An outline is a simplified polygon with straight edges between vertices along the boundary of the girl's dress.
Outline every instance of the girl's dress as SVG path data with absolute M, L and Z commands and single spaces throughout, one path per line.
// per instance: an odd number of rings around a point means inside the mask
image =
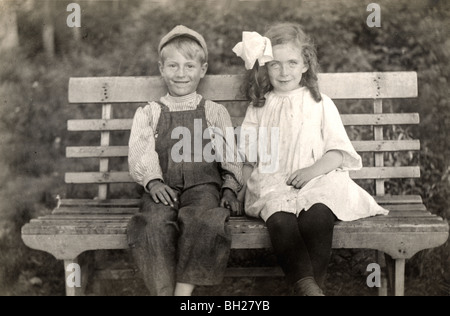
M 322 94 L 322 102 L 315 102 L 306 86 L 286 93 L 269 92 L 266 96 L 266 104 L 262 107 L 249 106 L 242 127 L 243 132 L 258 131 L 258 138 L 247 137 L 242 141 L 248 159 L 252 157 L 249 148 L 257 148 L 257 162 L 247 184 L 245 207 L 247 215 L 261 218 L 266 221 L 273 214 L 281 211 L 297 214 L 317 203 L 322 203 L 328 206 L 340 221 L 349 221 L 381 214 L 385 215 L 389 212 L 377 204 L 373 197 L 350 178 L 348 170 L 356 170 L 362 167 L 361 157 L 357 154 L 350 141 L 341 120 L 338 110 L 330 98 Z M 343 163 L 341 167 L 326 174 L 313 179 L 299 190 L 286 184 L 288 178 L 293 172 L 312 165 L 329 150 L 338 150 L 343 153 Z

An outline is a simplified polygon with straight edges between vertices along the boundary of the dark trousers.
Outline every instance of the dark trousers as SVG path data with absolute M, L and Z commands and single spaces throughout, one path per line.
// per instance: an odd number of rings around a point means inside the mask
M 128 242 L 135 261 L 142 275 L 151 295 L 173 295 L 176 282 L 198 285 L 213 285 L 221 282 L 227 265 L 231 243 L 231 238 L 226 226 L 230 213 L 228 209 L 218 207 L 220 199 L 220 192 L 216 185 L 205 184 L 196 186 L 181 192 L 178 201 L 173 208 L 160 203 L 155 203 L 148 193 L 144 194 L 141 212 L 132 218 L 128 227 Z
M 299 280 L 306 277 L 314 277 L 319 286 L 323 286 L 325 280 L 327 269 L 331 254 L 334 224 L 336 220 L 335 216 L 329 208 L 323 204 L 315 204 L 307 211 L 302 211 L 297 218 L 295 214 L 284 212 L 279 212 L 272 215 L 266 222 L 273 247 L 279 263 L 285 274 L 288 283 L 293 284 Z

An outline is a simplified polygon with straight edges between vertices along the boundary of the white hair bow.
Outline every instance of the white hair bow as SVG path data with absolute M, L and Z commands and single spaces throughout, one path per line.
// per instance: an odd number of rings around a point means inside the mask
M 242 42 L 240 42 L 232 49 L 235 54 L 240 57 L 244 60 L 246 69 L 249 70 L 253 68 L 257 59 L 260 66 L 262 66 L 273 59 L 272 47 L 270 39 L 262 36 L 256 32 L 243 32 L 243 38 Z

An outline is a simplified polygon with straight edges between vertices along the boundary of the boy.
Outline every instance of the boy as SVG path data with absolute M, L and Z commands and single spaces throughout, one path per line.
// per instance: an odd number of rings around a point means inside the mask
M 129 143 L 129 167 L 132 178 L 145 188 L 141 212 L 132 218 L 128 227 L 128 240 L 133 256 L 151 295 L 191 295 L 196 285 L 211 285 L 220 283 L 227 264 L 231 241 L 225 225 L 231 213 L 241 214 L 240 205 L 236 197 L 242 185 L 241 164 L 237 163 L 237 158 L 231 162 L 207 162 L 201 153 L 189 149 L 202 144 L 202 150 L 210 140 L 204 140 L 204 134 L 214 128 L 223 131 L 232 126 L 230 116 L 224 107 L 211 101 L 206 101 L 196 92 L 199 82 L 206 75 L 208 52 L 204 38 L 195 31 L 181 25 L 176 27 L 161 39 L 158 50 L 160 59 L 158 68 L 169 92 L 157 102 L 151 102 L 144 107 L 137 109 L 133 122 Z M 180 139 L 173 139 L 179 127 L 190 135 L 183 135 L 183 145 L 188 138 L 188 146 L 179 148 Z M 212 144 L 223 144 L 225 153 L 229 144 L 224 140 L 214 143 L 221 135 L 210 134 Z M 199 121 L 205 130 L 198 131 Z

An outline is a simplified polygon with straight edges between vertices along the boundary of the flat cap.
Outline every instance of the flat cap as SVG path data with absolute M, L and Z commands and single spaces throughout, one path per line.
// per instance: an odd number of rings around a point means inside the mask
M 169 42 L 174 39 L 178 37 L 185 36 L 191 38 L 197 42 L 199 43 L 199 44 L 203 49 L 205 53 L 206 61 L 208 58 L 208 52 L 206 43 L 202 35 L 191 29 L 182 25 L 178 25 L 163 37 L 160 42 L 158 48 L 158 52 L 161 53 L 162 48 Z

